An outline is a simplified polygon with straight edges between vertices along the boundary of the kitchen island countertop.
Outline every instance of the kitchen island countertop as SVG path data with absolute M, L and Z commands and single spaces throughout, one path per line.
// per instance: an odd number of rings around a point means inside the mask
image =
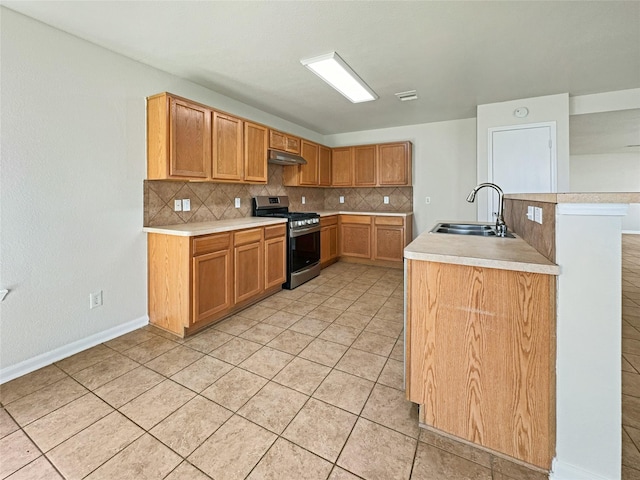
M 550 261 L 517 235 L 516 238 L 507 238 L 446 234 L 425 232 L 419 236 L 404 249 L 404 258 L 411 260 L 417 260 L 501 269 L 555 275 L 559 275 L 560 267 Z

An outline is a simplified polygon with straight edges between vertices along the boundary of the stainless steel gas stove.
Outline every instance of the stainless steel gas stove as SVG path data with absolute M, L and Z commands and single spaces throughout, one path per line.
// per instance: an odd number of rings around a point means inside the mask
M 286 218 L 288 222 L 287 235 L 287 280 L 283 287 L 288 289 L 292 289 L 319 275 L 320 271 L 320 217 L 317 213 L 305 212 L 289 212 L 289 200 L 287 196 L 258 196 L 253 198 L 252 207 L 253 216 Z

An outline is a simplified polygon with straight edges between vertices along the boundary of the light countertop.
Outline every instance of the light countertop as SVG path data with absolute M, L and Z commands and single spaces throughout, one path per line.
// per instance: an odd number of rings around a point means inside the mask
M 560 204 L 565 203 L 618 203 L 622 204 L 635 203 L 640 203 L 640 192 L 596 192 L 580 193 L 577 192 L 573 193 L 535 193 L 513 194 L 505 194 L 505 199 L 536 201 L 540 202 Z
M 242 218 L 204 222 L 196 222 L 177 225 L 150 227 L 144 227 L 143 231 L 147 233 L 155 233 L 179 236 L 196 236 L 223 232 L 249 228 L 259 227 L 277 224 L 286 223 L 287 219 L 281 218 L 251 217 L 244 217 Z
M 511 238 L 488 237 L 464 235 L 446 234 L 425 232 L 419 236 L 404 249 L 404 257 L 411 260 L 419 260 L 490 268 L 556 275 L 560 275 L 560 267 L 550 261 L 518 236 Z
M 355 215 L 361 215 L 384 216 L 401 216 L 405 217 L 412 216 L 414 212 L 387 212 L 389 211 L 381 212 L 374 212 L 352 211 L 347 211 L 339 210 L 337 211 L 315 211 L 322 217 L 342 214 Z

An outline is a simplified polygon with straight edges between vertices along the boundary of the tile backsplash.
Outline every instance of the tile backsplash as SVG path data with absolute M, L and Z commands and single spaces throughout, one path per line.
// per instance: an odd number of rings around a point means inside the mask
M 412 187 L 356 188 L 329 188 L 287 187 L 282 185 L 283 166 L 269 165 L 268 176 L 268 184 L 255 185 L 249 184 L 148 180 L 144 180 L 144 226 L 172 225 L 190 222 L 202 222 L 251 216 L 251 198 L 260 195 L 288 195 L 290 202 L 290 210 L 295 211 L 341 210 L 358 211 L 390 211 L 407 212 L 412 211 Z M 175 212 L 173 208 L 175 199 L 190 199 L 191 208 L 189 212 Z M 235 198 L 240 198 L 241 206 L 236 209 L 234 204 Z M 384 205 L 384 196 L 389 196 L 389 203 Z M 344 196 L 344 204 L 339 203 L 340 196 Z M 301 197 L 305 197 L 306 203 L 302 206 Z

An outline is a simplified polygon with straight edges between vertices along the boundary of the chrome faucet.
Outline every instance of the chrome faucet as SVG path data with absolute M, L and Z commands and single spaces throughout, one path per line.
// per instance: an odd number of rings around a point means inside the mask
M 507 226 L 504 220 L 503 213 L 503 202 L 504 194 L 501 188 L 495 184 L 491 183 L 482 183 L 473 188 L 467 198 L 467 202 L 474 203 L 476 195 L 479 190 L 485 187 L 489 187 L 495 189 L 499 196 L 499 203 L 496 222 L 496 232 L 497 236 L 503 237 L 507 236 Z

